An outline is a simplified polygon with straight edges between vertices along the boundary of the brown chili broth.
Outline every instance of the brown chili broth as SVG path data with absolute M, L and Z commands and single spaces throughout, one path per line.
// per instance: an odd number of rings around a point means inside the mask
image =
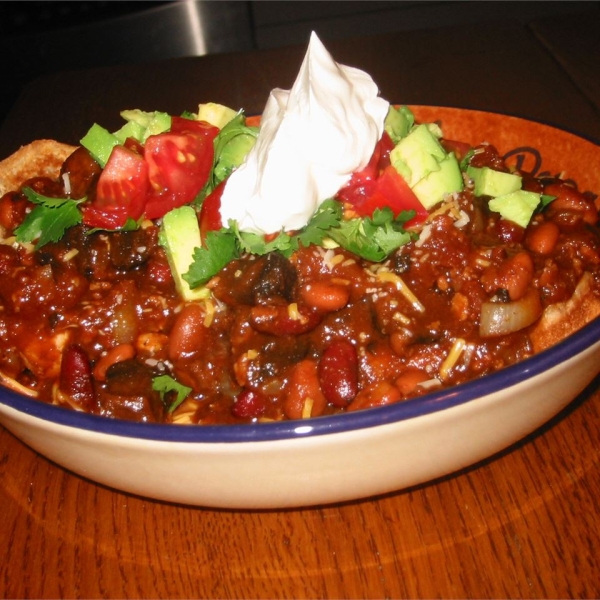
M 7 242 L 0 247 L 0 371 L 36 392 L 40 400 L 117 418 L 147 422 L 224 423 L 295 418 L 289 406 L 292 369 L 303 360 L 317 364 L 333 340 L 351 340 L 358 354 L 358 393 L 356 406 L 321 405 L 316 414 L 329 414 L 410 398 L 491 373 L 533 355 L 528 328 L 502 337 L 480 338 L 479 319 L 481 304 L 491 298 L 507 300 L 500 273 L 505 262 L 523 251 L 531 257 L 535 270 L 528 285 L 538 291 L 543 306 L 568 300 L 585 270 L 594 274 L 594 294 L 600 289 L 600 246 L 597 226 L 588 224 L 578 208 L 547 210 L 535 216 L 527 231 L 489 211 L 484 200 L 467 190 L 446 203 L 425 227 L 420 240 L 403 246 L 382 264 L 371 264 L 341 249 L 302 248 L 292 258 L 244 256 L 230 264 L 210 283 L 214 296 L 206 312 L 192 349 L 174 350 L 169 336 L 184 306 L 174 286 L 163 249 L 158 244 L 158 226 L 149 222 L 139 231 L 87 233 L 81 225 L 71 229 L 59 243 L 49 244 L 35 252 Z M 136 355 L 109 368 L 103 381 L 93 381 L 94 402 L 80 404 L 60 390 L 61 356 L 70 343 L 82 348 L 93 370 L 107 350 L 120 345 L 133 346 Z M 348 288 L 350 297 L 343 308 L 332 311 L 317 310 L 303 302 L 302 289 L 314 281 Z M 188 399 L 172 413 L 151 386 L 152 377 L 167 373 L 194 390 Z M 541 256 L 527 249 L 528 231 L 551 219 L 560 229 L 560 237 L 551 253 Z M 5 239 L 24 216 L 26 200 L 21 194 L 9 193 L 3 199 Z M 71 182 L 81 195 L 93 193 L 97 172 L 83 167 L 90 161 L 71 160 Z M 253 416 L 235 416 L 232 408 L 243 390 L 255 390 L 263 403 Z M 27 183 L 46 196 L 64 197 L 65 191 L 59 182 L 40 179 Z M 442 379 L 439 372 L 456 339 L 465 340 L 465 349 Z M 491 146 L 477 157 L 477 166 L 506 167 Z M 541 192 L 558 182 L 535 179 L 524 174 L 525 188 Z M 393 282 L 398 275 L 423 306 L 418 310 Z M 419 384 L 398 393 L 402 373 L 418 373 Z M 290 332 L 290 306 L 296 310 L 302 325 Z M 592 200 L 578 193 L 578 198 L 597 213 Z M 380 278 L 379 273 L 392 273 L 392 278 Z M 466 214 L 469 222 L 457 227 Z

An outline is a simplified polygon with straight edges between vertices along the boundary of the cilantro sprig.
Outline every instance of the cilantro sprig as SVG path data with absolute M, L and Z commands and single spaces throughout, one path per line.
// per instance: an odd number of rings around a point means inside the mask
M 208 233 L 203 247 L 195 249 L 192 262 L 188 272 L 182 275 L 192 289 L 204 284 L 230 262 L 245 253 L 261 255 L 277 251 L 288 257 L 302 246 L 307 247 L 311 245 L 325 246 L 328 240 L 367 260 L 378 262 L 385 260 L 394 250 L 412 240 L 417 235 L 405 232 L 404 225 L 414 217 L 414 211 L 404 211 L 396 217 L 390 208 L 377 209 L 371 217 L 344 220 L 342 203 L 333 199 L 328 199 L 322 203 L 307 225 L 297 233 L 293 234 L 282 231 L 276 236 L 268 240 L 256 233 L 240 231 L 236 221 L 230 221 L 227 227 Z
M 24 188 L 23 192 L 29 201 L 36 205 L 17 228 L 15 232 L 17 242 L 22 243 L 36 242 L 34 246 L 36 250 L 48 243 L 60 241 L 67 229 L 82 222 L 82 214 L 77 205 L 84 201 L 60 198 L 52 198 L 41 195 L 30 188 Z
M 388 206 L 381 209 L 376 209 L 371 217 L 350 219 L 341 221 L 340 226 L 329 231 L 330 237 L 342 247 L 363 258 L 373 262 L 380 262 L 384 260 L 395 250 L 415 238 L 417 234 L 406 232 L 403 226 L 416 215 L 414 210 L 402 211 L 397 217 Z

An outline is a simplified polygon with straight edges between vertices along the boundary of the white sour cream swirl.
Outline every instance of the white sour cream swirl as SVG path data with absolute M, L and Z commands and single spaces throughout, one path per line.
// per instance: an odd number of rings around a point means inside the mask
M 313 31 L 299 74 L 291 90 L 273 89 L 262 114 L 261 127 L 256 143 L 242 164 L 230 177 L 225 186 L 221 201 L 221 215 L 224 226 L 231 219 L 237 221 L 240 230 L 266 234 L 299 229 L 305 226 L 320 204 L 337 193 L 349 180 L 352 174 L 366 166 L 382 133 L 389 103 L 378 96 L 378 88 L 370 76 L 363 71 L 336 63 Z

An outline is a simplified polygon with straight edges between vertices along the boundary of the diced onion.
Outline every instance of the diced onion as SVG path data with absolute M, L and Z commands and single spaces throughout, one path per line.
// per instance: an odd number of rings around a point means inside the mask
M 518 331 L 534 323 L 541 316 L 542 308 L 538 290 L 532 289 L 522 298 L 518 300 L 509 302 L 483 302 L 481 309 L 480 325 L 479 332 L 481 337 L 489 337 L 505 335 Z

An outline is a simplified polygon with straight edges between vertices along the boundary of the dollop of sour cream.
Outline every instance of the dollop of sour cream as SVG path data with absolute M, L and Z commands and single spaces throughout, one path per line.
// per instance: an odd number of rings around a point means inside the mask
M 366 166 L 383 131 L 389 103 L 378 96 L 378 87 L 366 72 L 336 63 L 313 31 L 302 65 L 291 90 L 273 89 L 262 114 L 261 128 L 255 144 L 240 167 L 234 171 L 225 185 L 220 207 L 222 222 L 226 225 L 230 219 L 237 221 L 240 230 L 266 234 L 301 229 L 323 201 L 334 196 L 349 180 L 352 174 Z

